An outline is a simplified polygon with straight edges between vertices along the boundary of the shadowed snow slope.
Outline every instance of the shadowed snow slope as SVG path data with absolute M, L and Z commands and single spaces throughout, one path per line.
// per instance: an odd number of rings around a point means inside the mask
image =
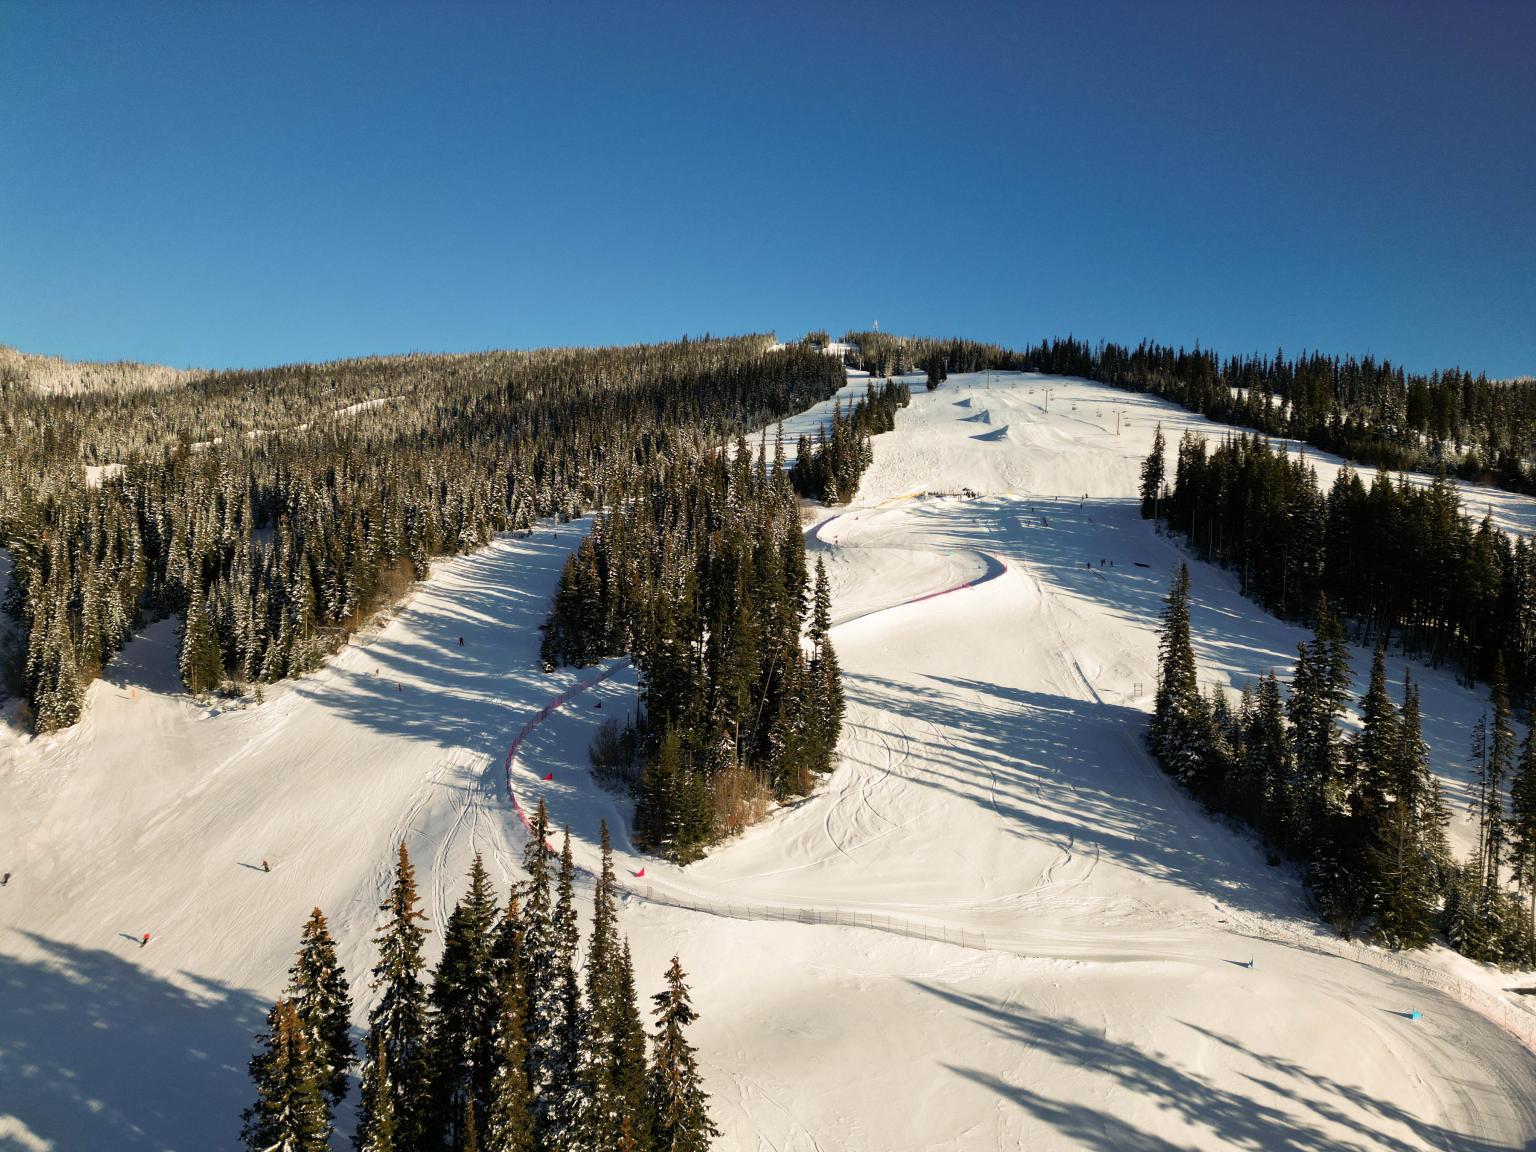
M 1449 996 L 1375 965 L 1330 956 L 1296 882 L 1242 836 L 1211 822 L 1150 763 L 1140 744 L 1153 681 L 1156 617 L 1180 551 L 1139 518 L 1133 493 L 1154 425 L 1210 427 L 1155 401 L 1073 381 L 1037 377 L 956 377 L 897 416 L 852 508 L 826 513 L 807 543 L 828 561 L 849 709 L 839 768 L 819 792 L 684 870 L 635 854 L 624 831 L 631 804 L 591 783 L 584 751 L 599 720 L 634 708 L 634 672 L 626 670 L 575 697 L 528 733 L 509 775 L 522 805 L 544 798 L 590 867 L 601 817 L 611 822 L 629 895 L 621 917 L 647 994 L 675 950 L 690 973 L 701 1018 L 693 1031 L 726 1148 L 795 1150 L 1368 1148 L 1491 1151 L 1536 1139 L 1536 1062 L 1512 1036 Z M 578 523 L 440 564 L 403 612 L 313 676 L 270 692 L 263 706 L 215 714 L 173 693 L 175 626 L 153 627 L 93 686 L 86 721 L 58 737 L 0 743 L 0 869 L 16 872 L 0 901 L 0 1148 L 233 1148 L 252 1032 L 281 986 L 303 916 L 318 902 L 330 916 L 365 1016 L 372 937 L 394 842 L 410 844 L 434 929 L 441 925 L 476 850 L 505 890 L 522 842 L 501 762 L 512 734 L 579 676 L 536 671 L 537 626 Z M 1220 571 L 1192 564 L 1201 678 L 1234 684 L 1291 663 L 1301 631 L 1263 616 Z M 1479 700 L 1445 675 L 1417 670 L 1437 765 L 1452 782 Z M 1433 970 L 1496 996 L 1498 979 L 1440 952 Z

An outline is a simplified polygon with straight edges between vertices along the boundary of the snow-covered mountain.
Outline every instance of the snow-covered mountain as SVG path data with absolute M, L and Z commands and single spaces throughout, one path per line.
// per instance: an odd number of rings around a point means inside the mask
M 917 394 L 884 436 L 854 504 L 817 513 L 807 543 L 829 562 L 848 707 L 839 769 L 820 791 L 684 870 L 641 856 L 615 836 L 627 896 L 621 918 L 647 995 L 675 950 L 693 979 L 699 1052 L 725 1148 L 794 1150 L 1299 1148 L 1498 1149 L 1536 1140 L 1535 1016 L 1501 988 L 1514 982 L 1440 950 L 1408 958 L 1338 942 L 1321 929 L 1298 882 L 1242 834 L 1215 823 L 1157 769 L 1140 742 L 1154 682 L 1157 614 L 1182 550 L 1138 517 L 1135 486 L 1157 422 L 1173 447 L 1184 427 L 1227 432 L 1154 399 L 1076 380 L 978 373 Z M 371 943 L 395 843 L 410 845 L 434 928 L 441 927 L 478 850 L 503 890 L 518 878 L 519 807 L 544 799 L 590 867 L 601 817 L 622 828 L 630 804 L 591 781 L 584 752 L 600 719 L 634 707 L 634 673 L 539 673 L 537 624 L 583 521 L 504 538 L 473 555 L 440 562 L 404 607 L 312 676 L 271 689 L 261 705 L 210 710 L 177 693 L 174 623 L 151 627 L 93 684 L 83 722 L 51 738 L 0 737 L 0 985 L 0 1149 L 210 1149 L 236 1146 L 252 1035 L 283 983 L 305 914 L 324 907 L 365 1015 Z M 1231 575 L 1191 561 L 1200 678 L 1236 687 L 1271 669 L 1287 673 L 1303 633 L 1243 600 Z M 1464 752 L 1483 698 L 1446 672 L 1415 666 L 1433 757 L 1456 811 L 1455 842 L 1467 844 Z M 1536 525 L 1536 501 L 1477 489 L 1468 498 L 1517 531 Z M 827 414 L 829 403 L 785 426 L 788 443 Z M 1325 481 L 1337 463 L 1309 452 Z

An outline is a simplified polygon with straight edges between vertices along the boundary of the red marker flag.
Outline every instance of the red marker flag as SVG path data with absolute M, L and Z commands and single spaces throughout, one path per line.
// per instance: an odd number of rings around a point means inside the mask
M 553 773 L 551 772 L 542 777 L 544 781 L 552 781 L 553 777 Z
M 641 867 L 636 874 L 636 878 L 643 878 L 645 875 L 645 868 Z

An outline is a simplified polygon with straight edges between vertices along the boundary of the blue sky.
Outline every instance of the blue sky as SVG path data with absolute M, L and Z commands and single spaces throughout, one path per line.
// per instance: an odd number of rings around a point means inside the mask
M 1023 343 L 1049 335 L 1204 344 L 1225 351 L 1318 349 L 1389 357 L 1417 370 L 1456 365 L 1497 375 L 1536 373 L 1536 11 L 1531 3 L 742 4 L 36 3 L 0 3 L 0 342 L 70 357 L 232 367 L 385 352 L 655 340 L 691 333 L 862 327 Z

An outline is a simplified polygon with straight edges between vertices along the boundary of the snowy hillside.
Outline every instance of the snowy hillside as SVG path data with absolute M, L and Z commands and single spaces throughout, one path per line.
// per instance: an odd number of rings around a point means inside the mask
M 701 1060 L 728 1150 L 1345 1148 L 1493 1150 L 1536 1141 L 1536 1060 L 1510 1031 L 1536 1036 L 1536 1017 L 1498 990 L 1515 982 L 1441 952 L 1413 961 L 1344 946 L 1318 933 L 1299 885 L 1244 837 L 1212 822 L 1161 774 L 1139 742 L 1154 682 L 1156 617 L 1181 551 L 1137 515 L 1138 468 L 1160 420 L 1172 446 L 1185 426 L 1225 431 L 1152 399 L 1077 381 L 977 374 L 916 395 L 883 437 L 854 505 L 822 514 L 807 543 L 829 561 L 848 706 L 840 768 L 819 792 L 685 870 L 639 856 L 617 835 L 627 931 L 645 995 L 675 950 L 693 979 Z M 0 737 L 0 940 L 0 1150 L 235 1148 L 252 1032 L 283 983 L 302 919 L 318 903 L 329 916 L 364 1016 L 376 914 L 395 842 L 411 846 L 434 927 L 441 926 L 477 850 L 505 890 L 523 837 L 515 809 L 543 798 L 576 838 L 578 863 L 594 862 L 599 817 L 621 826 L 630 805 L 591 783 L 584 751 L 600 719 L 634 707 L 634 673 L 623 667 L 530 728 L 507 768 L 509 742 L 554 697 L 605 672 L 537 672 L 538 627 L 563 560 L 584 525 L 572 523 L 440 564 L 404 610 L 311 677 L 271 690 L 262 706 L 212 712 L 175 693 L 175 625 L 150 628 L 93 684 L 84 722 L 52 738 Z M 1258 612 L 1226 573 L 1193 563 L 1195 641 L 1203 678 L 1238 685 L 1271 668 L 1287 672 L 1303 632 Z M 1482 698 L 1444 673 L 1416 668 L 1434 760 L 1464 812 L 1461 762 Z M 1515 527 L 1536 522 L 1532 502 L 1495 492 L 1497 518 Z M 811 415 L 785 425 L 788 440 L 815 423 Z

